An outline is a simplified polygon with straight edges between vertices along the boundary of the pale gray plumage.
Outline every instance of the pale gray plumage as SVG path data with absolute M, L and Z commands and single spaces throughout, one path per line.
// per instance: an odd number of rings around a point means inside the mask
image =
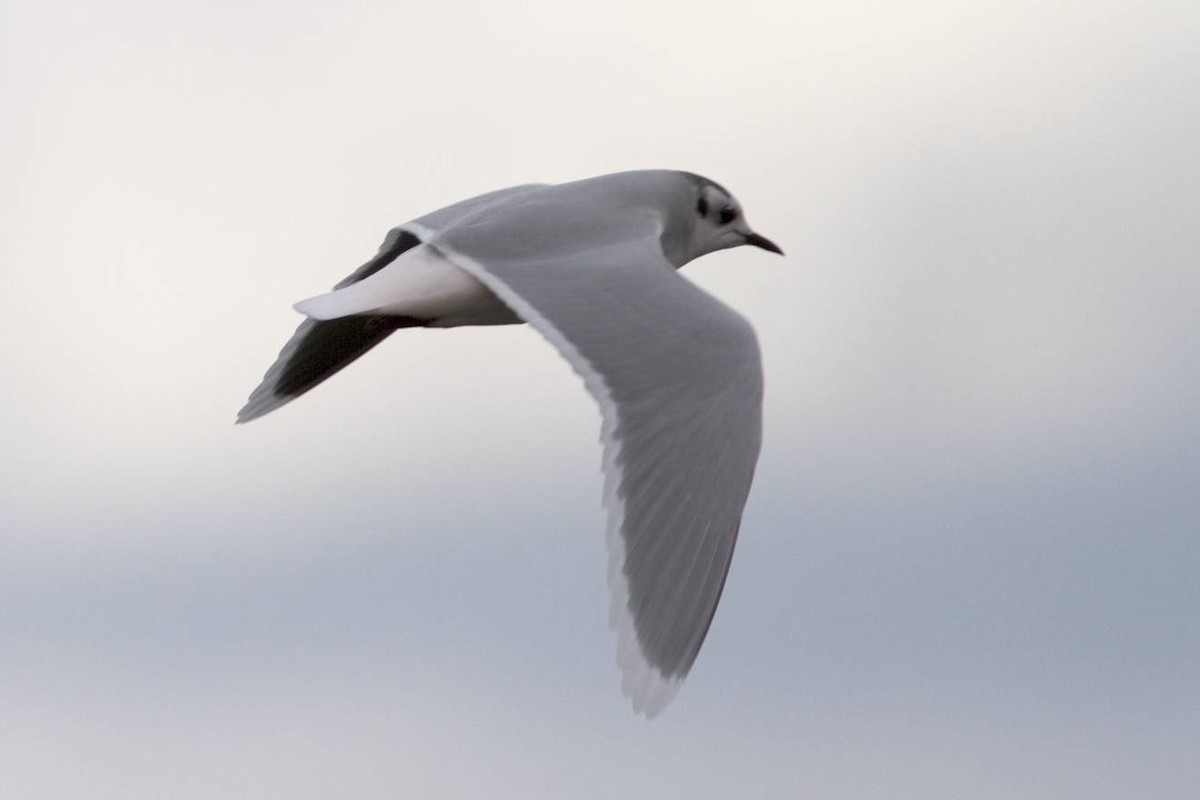
M 652 715 L 662 709 L 690 668 L 705 637 L 724 584 L 761 442 L 762 373 L 756 337 L 745 319 L 680 276 L 675 270 L 699 254 L 747 243 L 780 253 L 776 246 L 747 228 L 735 200 L 717 184 L 686 172 L 646 171 L 611 175 L 555 186 L 523 185 L 464 201 L 397 227 L 376 256 L 331 292 L 296 305 L 309 316 L 238 419 L 249 420 L 291 399 L 277 397 L 274 388 L 288 372 L 328 376 L 386 335 L 385 326 L 445 326 L 528 321 L 572 363 L 601 407 L 613 614 L 626 690 L 637 709 Z M 423 308 L 404 287 L 452 286 L 444 279 L 466 273 L 489 290 L 460 301 L 458 293 L 431 319 L 408 318 L 406 309 Z M 289 353 L 303 348 L 306 326 L 348 325 L 356 338 L 323 364 L 320 347 L 300 368 L 288 365 Z

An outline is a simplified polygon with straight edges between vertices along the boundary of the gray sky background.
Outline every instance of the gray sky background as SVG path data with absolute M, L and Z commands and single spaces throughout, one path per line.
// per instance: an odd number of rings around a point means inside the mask
M 1200 227 L 1200 12 L 1194 2 L 790 3 L 325 3 L 268 1 L 233 4 L 10 2 L 0 4 L 0 259 L 3 269 L 0 537 L 0 776 L 12 798 L 448 797 L 1195 798 L 1200 792 Z M 555 181 L 643 166 L 692 169 L 737 192 L 756 228 L 788 250 L 787 261 L 745 248 L 708 257 L 685 272 L 756 322 L 767 362 L 767 439 L 724 601 L 694 672 L 667 713 L 647 724 L 622 699 L 607 620 L 596 411 L 579 382 L 547 344 L 526 328 L 406 332 L 298 403 L 244 428 L 233 417 L 298 321 L 289 304 L 324 290 L 371 255 L 388 227 L 467 195 L 526 181 Z

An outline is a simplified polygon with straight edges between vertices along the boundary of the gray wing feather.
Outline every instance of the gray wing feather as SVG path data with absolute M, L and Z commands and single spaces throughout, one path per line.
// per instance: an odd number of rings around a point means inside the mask
M 677 274 L 664 258 L 652 223 L 631 219 L 582 251 L 563 248 L 541 257 L 496 251 L 494 234 L 471 225 L 432 240 L 450 259 L 479 279 L 552 342 L 584 378 L 604 414 L 606 497 L 610 521 L 610 578 L 614 595 L 614 625 L 632 628 L 620 649 L 626 689 L 639 709 L 653 714 L 663 707 L 696 658 L 722 592 L 761 443 L 762 370 L 756 336 L 745 319 Z
M 436 233 L 466 224 L 502 206 L 510 206 L 524 195 L 530 195 L 548 186 L 544 184 L 525 184 L 494 191 L 458 202 L 418 218 L 400 228 L 411 226 Z
M 411 222 L 391 229 L 387 234 L 376 256 L 335 285 L 334 289 L 340 289 L 362 280 L 391 263 L 403 252 L 420 243 L 423 238 L 406 229 L 406 225 L 414 225 L 426 232 L 427 237 L 475 218 L 498 206 L 544 186 L 540 184 L 527 184 L 494 191 L 464 200 L 430 213 Z

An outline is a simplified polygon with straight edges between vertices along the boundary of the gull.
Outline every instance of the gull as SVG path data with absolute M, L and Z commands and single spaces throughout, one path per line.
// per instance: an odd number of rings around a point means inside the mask
M 761 444 L 762 367 L 756 335 L 746 319 L 681 276 L 676 270 L 704 254 L 748 244 L 782 255 L 780 247 L 750 229 L 738 201 L 718 183 L 688 172 L 642 169 L 554 185 L 524 184 L 464 200 L 392 229 L 375 256 L 328 292 L 294 304 L 305 318 L 238 415 L 239 424 L 253 420 L 293 400 L 342 369 L 399 329 L 528 323 L 557 349 L 582 379 L 600 409 L 612 627 L 616 629 L 623 690 L 637 711 L 653 717 L 666 706 L 691 668 L 710 627 L 726 579 Z

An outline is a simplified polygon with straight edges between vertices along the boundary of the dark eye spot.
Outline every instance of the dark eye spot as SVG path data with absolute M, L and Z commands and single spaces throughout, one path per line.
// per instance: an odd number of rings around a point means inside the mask
M 719 214 L 719 222 L 724 225 L 730 223 L 736 219 L 738 215 L 736 210 L 732 206 L 726 205 L 721 208 Z
M 706 217 L 708 212 L 709 208 L 707 200 L 703 197 L 698 200 L 697 207 L 697 211 L 701 217 Z

